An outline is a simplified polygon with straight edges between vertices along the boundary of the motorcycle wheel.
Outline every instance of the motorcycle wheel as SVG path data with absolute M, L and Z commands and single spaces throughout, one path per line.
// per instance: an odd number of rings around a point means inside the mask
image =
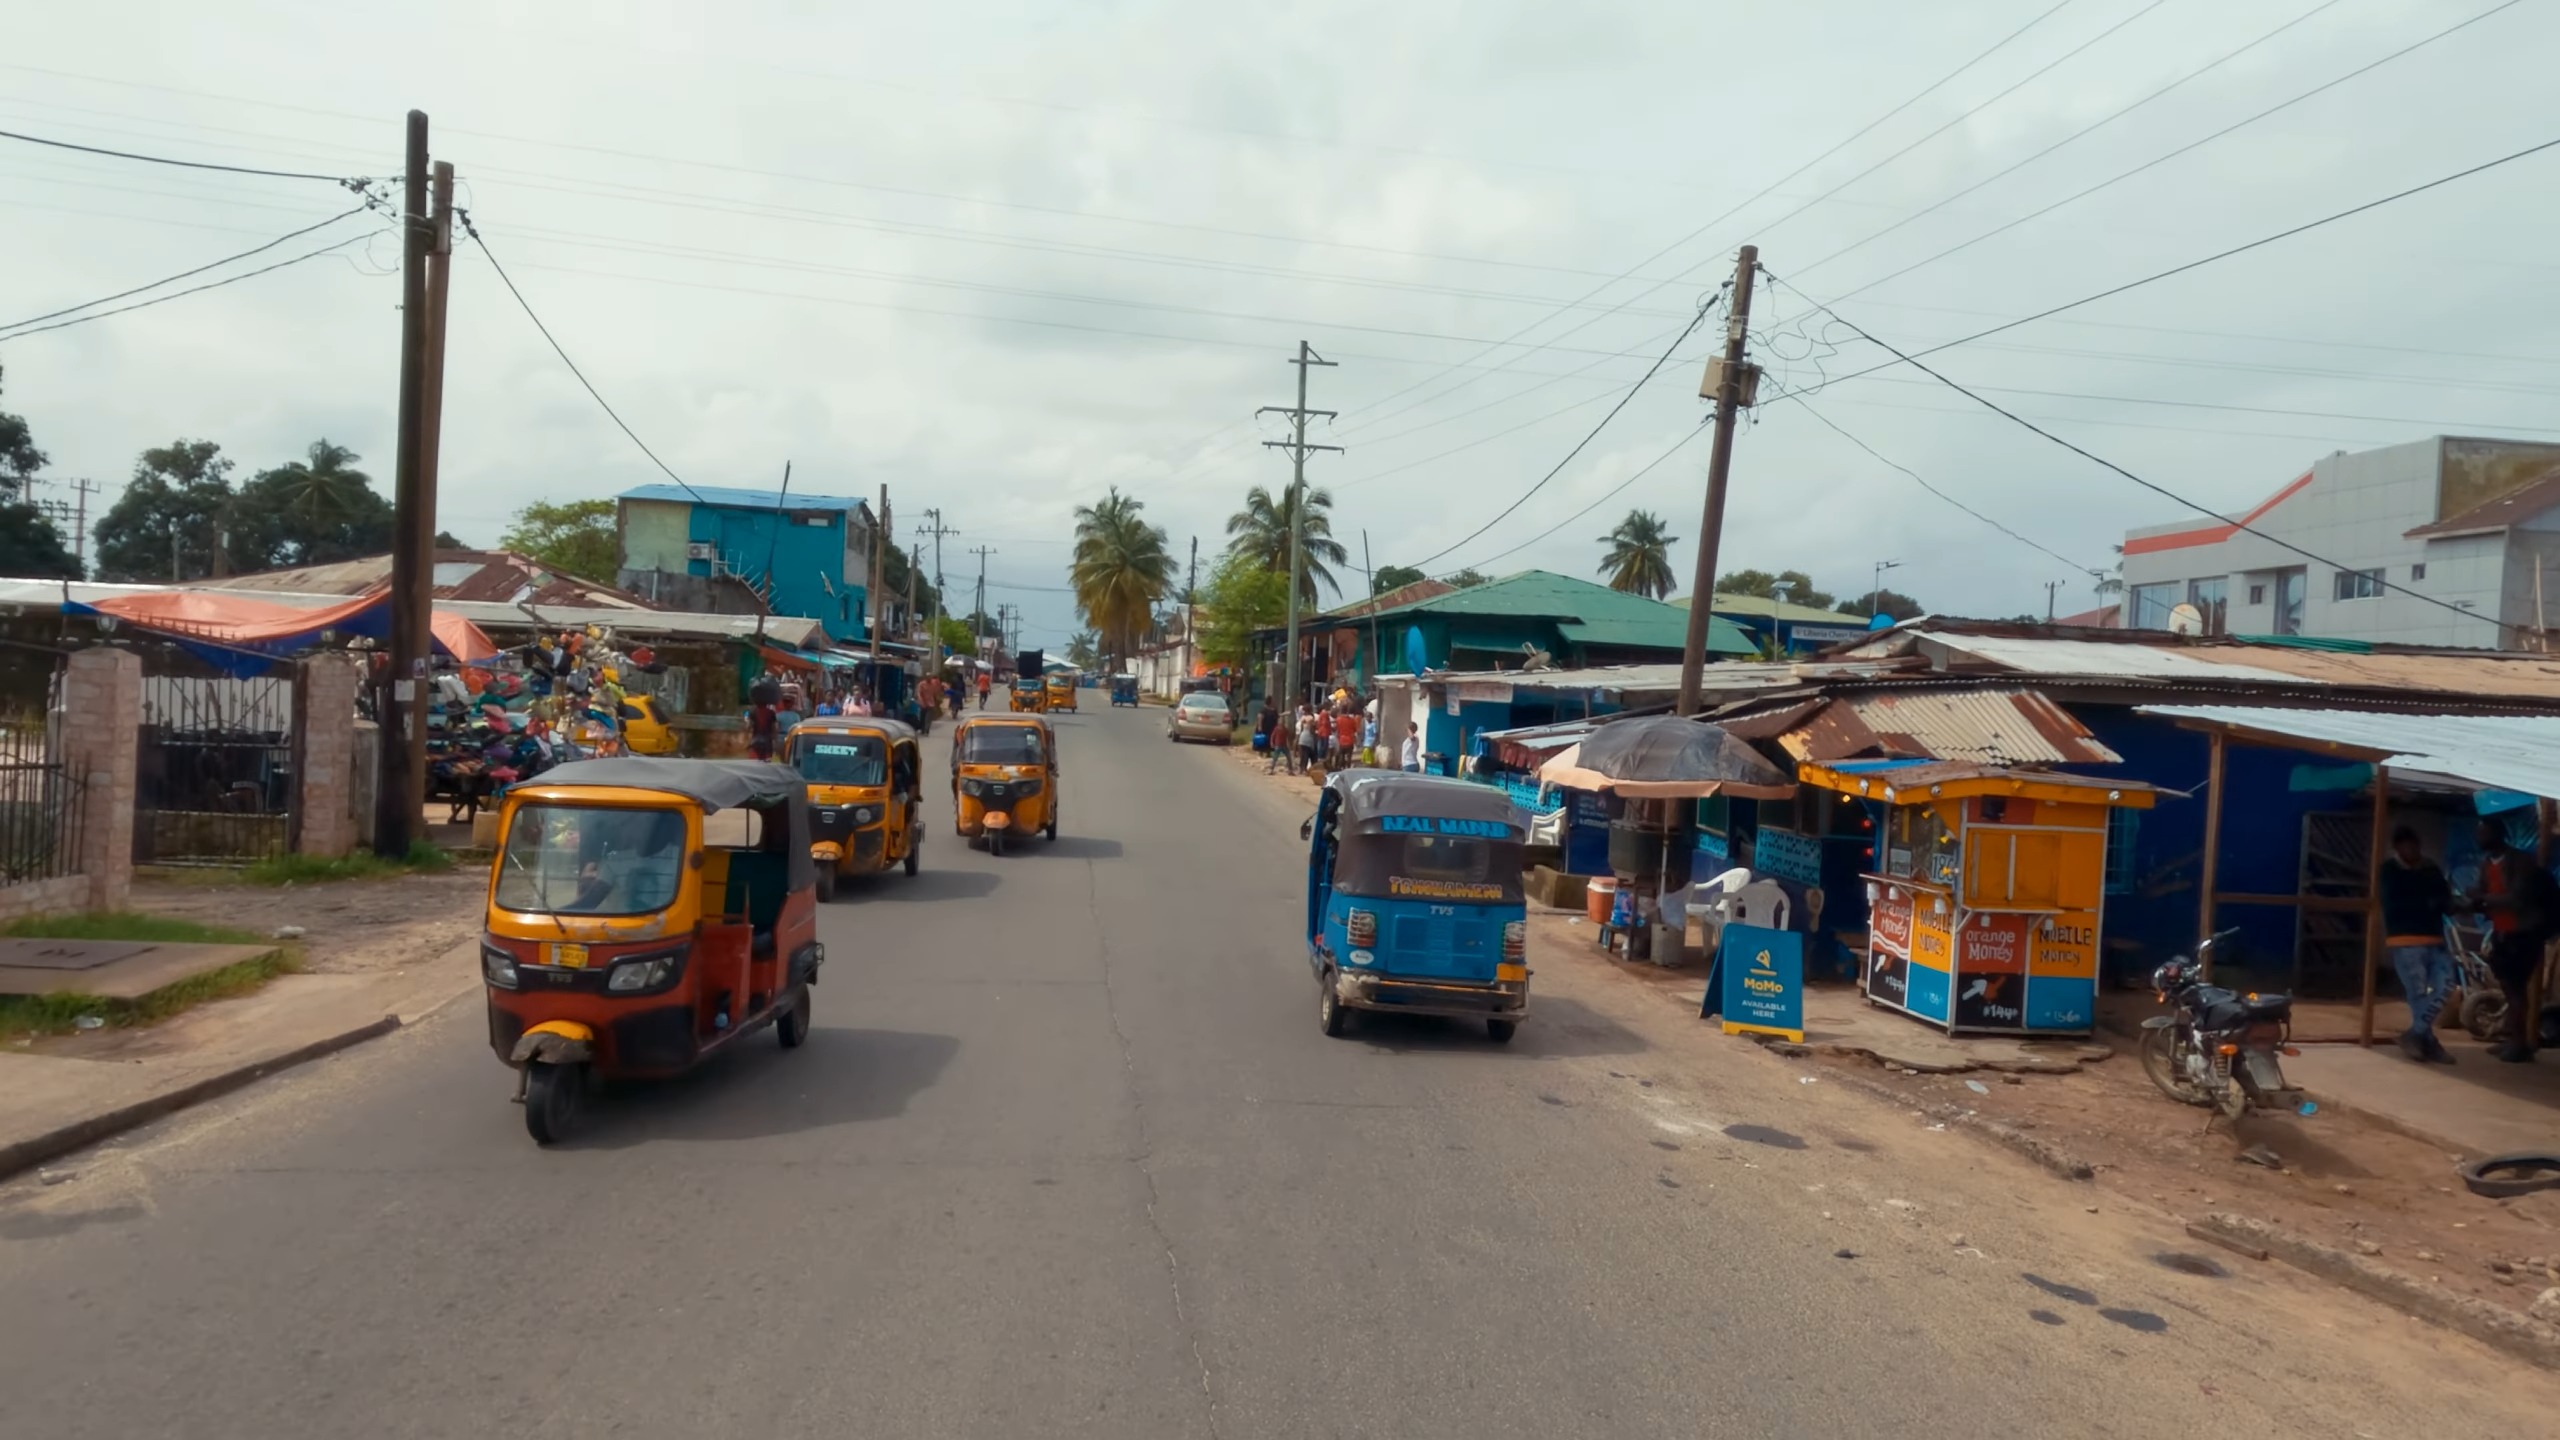
M 2486 1042 L 2498 1039 L 2503 1032 L 2506 1015 L 2506 999 L 2502 993 L 2492 988 L 2466 992 L 2459 1013 L 2459 1020 L 2465 1031 L 2478 1040 Z
M 2166 1095 L 2182 1104 L 2203 1106 L 2212 1104 L 2212 1096 L 2186 1078 L 2179 1068 L 2174 1026 L 2145 1030 L 2141 1047 L 2141 1057 L 2144 1073 Z

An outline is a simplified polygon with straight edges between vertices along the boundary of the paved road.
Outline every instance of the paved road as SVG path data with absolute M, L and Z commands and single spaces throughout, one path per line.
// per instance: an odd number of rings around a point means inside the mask
M 1160 710 L 1065 716 L 1065 837 L 995 861 L 936 834 L 921 877 L 858 887 L 824 916 L 831 957 L 811 1045 L 790 1055 L 764 1043 L 688 1080 L 608 1100 L 577 1145 L 538 1153 L 525 1138 L 471 1001 L 399 1035 L 86 1156 L 70 1184 L 0 1191 L 0 1430 L 23 1437 L 366 1435 L 1303 1436 L 2088 1435 L 2527 1432 L 2552 1389 L 2477 1350 L 2266 1266 L 2219 1280 L 2171 1273 L 2147 1257 L 2188 1243 L 2158 1217 L 2088 1213 L 2089 1194 L 1723 1039 L 1588 960 L 1539 956 L 1540 1011 L 1507 1050 L 1471 1030 L 1412 1021 L 1325 1040 L 1294 936 L 1301 907 L 1293 800 L 1220 754 L 1165 745 Z

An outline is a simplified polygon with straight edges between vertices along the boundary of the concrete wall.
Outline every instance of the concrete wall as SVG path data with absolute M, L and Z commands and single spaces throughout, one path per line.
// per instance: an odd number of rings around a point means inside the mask
M 101 647 L 76 652 L 66 663 L 62 688 L 61 751 L 65 771 L 83 782 L 85 811 L 82 825 L 80 871 L 86 885 L 80 908 L 96 911 L 121 910 L 128 901 L 133 867 L 133 834 L 142 679 L 140 659 L 129 651 Z
M 296 667 L 292 748 L 295 789 L 289 813 L 287 847 L 299 853 L 335 858 L 356 849 L 359 830 L 354 803 L 357 723 L 354 706 L 364 667 L 361 658 L 347 653 L 325 653 L 306 659 Z

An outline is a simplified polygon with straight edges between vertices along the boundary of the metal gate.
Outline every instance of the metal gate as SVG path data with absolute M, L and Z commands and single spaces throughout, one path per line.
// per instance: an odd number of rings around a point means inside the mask
M 291 770 L 292 681 L 283 675 L 245 679 L 146 674 L 141 683 L 141 715 L 134 824 L 134 860 L 143 865 L 237 865 L 287 850 L 293 788 Z
M 79 874 L 84 807 L 80 782 L 60 761 L 55 719 L 62 673 L 57 663 L 41 698 L 12 703 L 0 696 L 0 889 Z

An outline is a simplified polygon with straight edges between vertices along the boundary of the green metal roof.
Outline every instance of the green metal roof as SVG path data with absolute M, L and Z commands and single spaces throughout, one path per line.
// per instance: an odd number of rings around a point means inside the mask
M 1382 623 L 1424 616 L 1451 618 L 1469 616 L 1536 618 L 1553 621 L 1567 640 L 1582 645 L 1627 646 L 1679 650 L 1686 644 L 1687 610 L 1581 579 L 1538 570 L 1529 570 L 1379 612 L 1376 618 Z M 1737 626 L 1712 616 L 1707 652 L 1724 655 L 1758 654 L 1757 648 Z

